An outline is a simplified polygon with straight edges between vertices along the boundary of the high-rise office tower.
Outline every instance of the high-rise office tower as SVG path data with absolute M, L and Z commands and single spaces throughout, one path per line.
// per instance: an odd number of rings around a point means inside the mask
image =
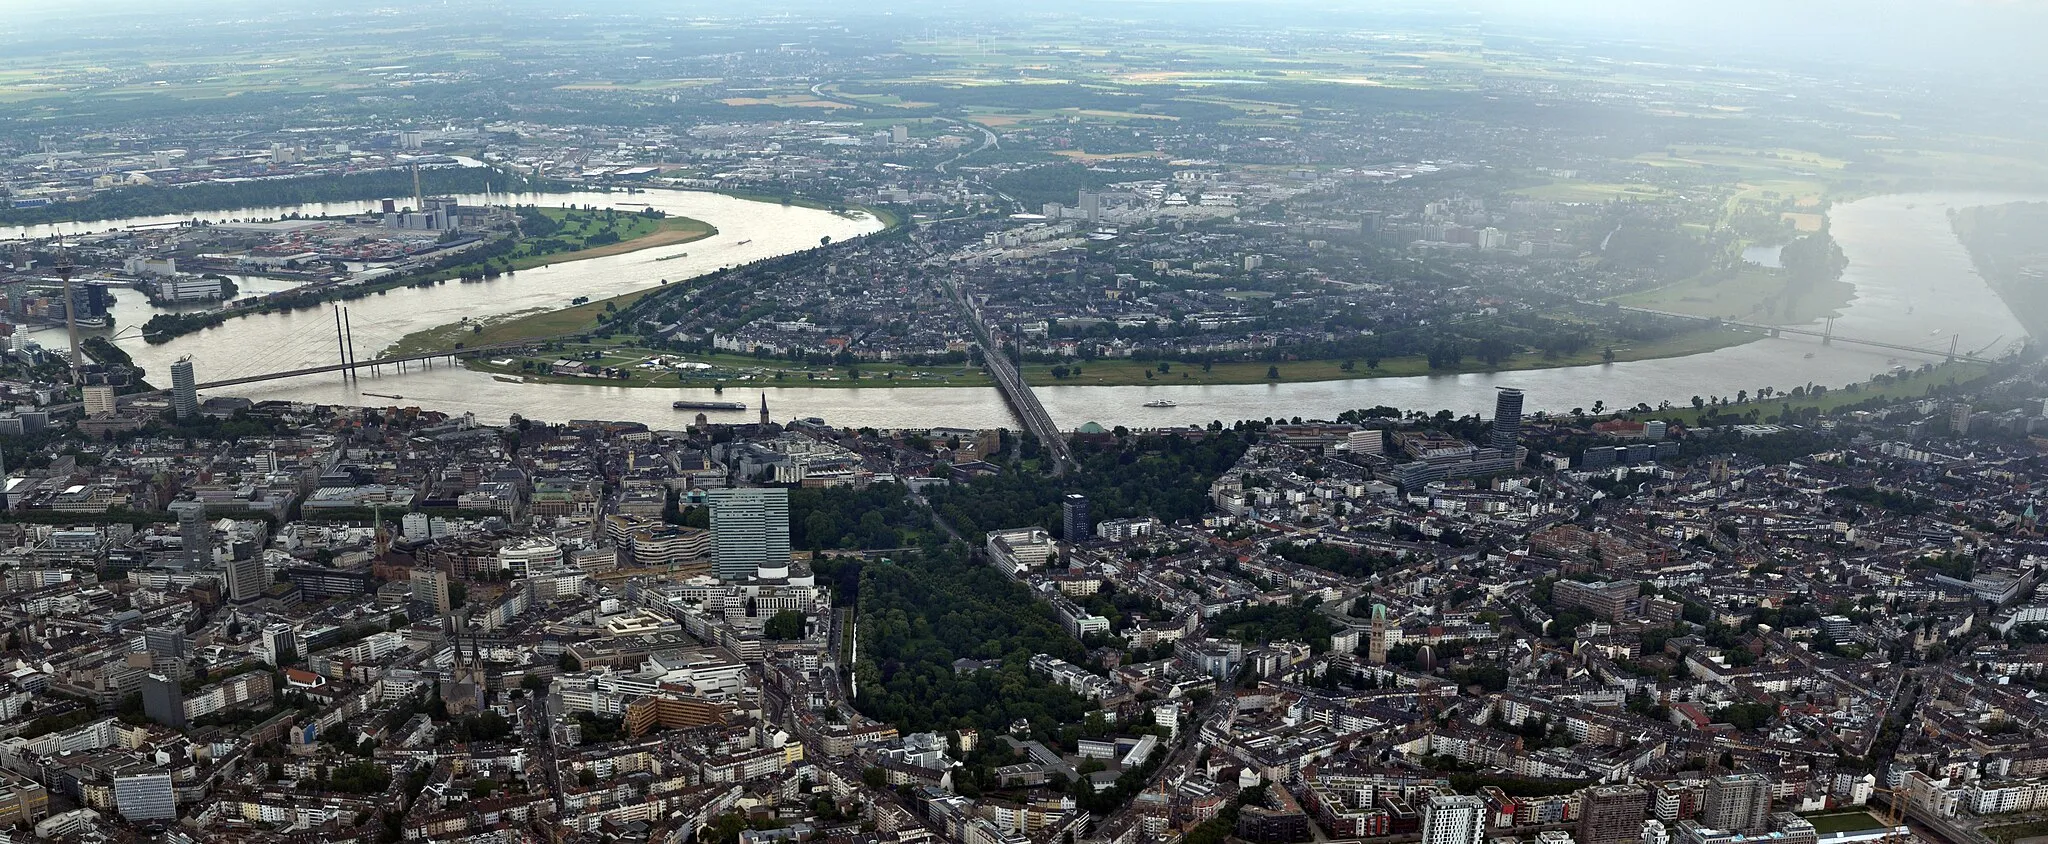
M 728 581 L 759 577 L 787 577 L 790 553 L 788 490 L 780 488 L 739 488 L 707 491 L 713 547 L 714 571 L 719 579 Z
M 182 630 L 174 626 L 167 627 L 146 627 L 142 632 L 142 649 L 158 655 L 171 658 L 182 658 L 187 656 L 186 640 Z
M 1639 844 L 1643 831 L 1643 823 L 1648 813 L 1649 797 L 1646 790 L 1636 785 L 1619 784 L 1589 788 L 1583 792 L 1576 844 Z
M 186 355 L 171 365 L 172 387 L 172 403 L 175 416 L 179 419 L 190 419 L 196 417 L 199 411 L 193 362 L 190 357 Z
M 1510 452 L 1518 445 L 1521 429 L 1523 405 L 1523 393 L 1518 389 L 1499 387 L 1496 398 L 1496 408 L 1492 425 L 1492 447 Z
M 178 680 L 159 673 L 150 673 L 144 676 L 142 686 L 142 699 L 145 715 L 152 720 L 164 725 L 181 729 L 187 726 L 182 689 Z
M 260 634 L 260 646 L 271 665 L 281 667 L 296 662 L 299 656 L 299 649 L 295 633 L 290 625 L 285 623 L 274 623 L 266 626 Z
M 1707 781 L 1703 797 L 1700 823 L 1713 829 L 1737 832 L 1761 832 L 1766 830 L 1771 806 L 1771 787 L 1768 778 L 1760 774 L 1734 774 L 1715 777 Z
M 410 576 L 414 598 L 423 602 L 434 608 L 437 615 L 444 615 L 451 611 L 451 591 L 447 574 L 441 570 L 422 566 L 413 569 Z
M 1085 542 L 1092 538 L 1093 528 L 1090 513 L 1090 503 L 1085 495 L 1075 493 L 1064 496 L 1061 507 L 1063 536 L 1068 543 L 1078 543 Z
M 260 599 L 271 586 L 267 570 L 260 556 L 250 555 L 233 559 L 228 562 L 228 596 L 231 603 L 244 604 Z
M 179 503 L 177 514 L 181 544 L 181 550 L 191 565 L 201 566 L 211 563 L 213 556 L 211 527 L 206 518 L 204 503 L 196 501 Z
M 1421 844 L 1479 844 L 1485 839 L 1489 810 L 1485 801 L 1477 796 L 1441 795 L 1432 797 L 1424 807 L 1422 813 Z

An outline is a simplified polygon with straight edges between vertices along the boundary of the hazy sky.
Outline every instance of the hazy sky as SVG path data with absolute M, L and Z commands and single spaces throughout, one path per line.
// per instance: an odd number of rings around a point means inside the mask
M 1141 16 L 1200 8 L 1208 19 L 1233 7 L 1251 7 L 1266 14 L 1300 7 L 1304 21 L 1341 19 L 1368 20 L 1378 12 L 1400 10 L 1476 13 L 1478 25 L 1619 36 L 1723 50 L 1780 54 L 1796 59 L 1854 59 L 1886 65 L 1904 64 L 1997 72 L 2017 66 L 2042 67 L 2048 35 L 2048 0 L 1089 0 L 1085 2 L 1046 0 L 1031 4 L 988 4 L 959 0 L 875 0 L 850 6 L 816 0 L 762 0 L 739 8 L 721 0 L 553 0 L 546 8 L 613 12 L 635 7 L 667 13 L 725 15 L 786 7 L 829 14 L 892 9 L 904 14 L 942 9 L 955 15 L 966 8 L 1029 14 L 1034 10 Z M 0 0 L 0 30 L 32 28 L 38 20 L 143 12 L 171 13 L 187 8 L 216 19 L 254 8 L 273 13 L 298 7 L 332 10 L 324 0 Z M 373 0 L 351 4 L 360 9 L 399 8 L 430 10 L 447 4 L 463 15 L 494 7 L 474 0 Z
M 1745 45 L 1819 58 L 1845 56 L 1886 63 L 1897 61 L 1993 67 L 2012 62 L 2039 64 L 2042 43 L 2048 39 L 2048 0 L 1470 0 L 1490 18 L 1504 24 L 1582 27 L 1638 37 L 1710 47 Z

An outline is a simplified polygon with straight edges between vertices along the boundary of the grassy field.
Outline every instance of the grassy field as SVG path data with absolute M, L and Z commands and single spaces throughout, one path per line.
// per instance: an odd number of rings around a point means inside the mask
M 1883 822 L 1867 812 L 1849 812 L 1844 813 L 1808 816 L 1804 818 L 1815 827 L 1816 833 L 1823 835 L 1839 832 L 1851 832 L 1883 828 Z
M 2026 839 L 2048 835 L 2048 819 L 2026 822 L 1982 827 L 1978 831 L 1996 844 L 2009 844 Z
M 1744 414 L 1751 410 L 1760 411 L 1760 418 L 1778 415 L 1786 404 L 1796 409 L 1817 409 L 1825 413 L 1877 398 L 1887 402 L 1901 402 L 1925 397 L 1931 389 L 1940 386 L 1965 385 L 1985 377 L 1990 371 L 1988 365 L 1964 362 L 1938 365 L 1925 373 L 1916 371 L 1900 376 L 1881 376 L 1875 380 L 1845 387 L 1832 386 L 1818 398 L 1794 399 L 1775 397 L 1765 401 L 1753 401 L 1706 408 L 1700 412 L 1688 406 L 1654 414 L 1654 418 L 1696 425 L 1705 412 L 1717 414 Z M 1788 389 L 1790 385 L 1772 385 L 1766 383 L 1758 385 Z
M 709 223 L 684 217 L 651 217 L 622 211 L 611 217 L 600 211 L 552 208 L 538 209 L 540 213 L 563 224 L 562 228 L 546 238 L 532 238 L 507 255 L 491 260 L 491 264 L 502 266 L 507 262 L 514 271 L 548 265 L 623 254 L 643 249 L 687 243 L 715 235 L 718 230 Z M 486 268 L 484 264 L 470 263 L 419 276 L 419 280 L 454 279 Z M 568 248 L 558 251 L 543 251 L 537 244 L 538 239 L 559 241 Z M 608 231 L 618 235 L 617 241 L 589 245 L 595 236 Z
M 1854 297 L 1855 285 L 1839 280 L 1812 285 L 1794 296 L 1788 288 L 1791 282 L 1790 275 L 1758 269 L 1745 269 L 1730 274 L 1710 273 L 1665 287 L 1620 296 L 1613 300 L 1621 304 L 1668 312 L 1777 325 L 1802 325 L 1829 316 L 1835 316 Z
M 827 387 L 946 386 L 988 387 L 993 384 L 981 370 L 965 366 L 914 367 L 896 364 L 864 363 L 855 367 L 813 366 L 798 362 L 719 353 L 679 355 L 626 346 L 627 336 L 588 343 L 556 344 L 529 354 L 469 361 L 467 365 L 480 371 L 520 376 L 530 381 L 549 383 L 594 383 L 633 387 L 779 386 Z M 549 375 L 552 362 L 559 358 L 582 359 L 588 363 L 626 370 L 628 379 Z M 653 360 L 659 365 L 641 367 Z
M 557 337 L 594 329 L 607 306 L 619 310 L 662 287 L 658 287 L 562 309 L 523 311 L 448 324 L 407 334 L 384 354 L 416 353 L 424 351 L 493 345 L 510 342 Z

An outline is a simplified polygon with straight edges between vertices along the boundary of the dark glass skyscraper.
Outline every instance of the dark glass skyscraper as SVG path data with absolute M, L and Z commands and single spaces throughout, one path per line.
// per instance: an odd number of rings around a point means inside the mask
M 1496 399 L 1496 408 L 1492 425 L 1492 447 L 1506 451 L 1514 449 L 1518 444 L 1521 428 L 1523 404 L 1523 394 L 1520 390 L 1511 388 L 1499 388 Z
M 1067 494 L 1062 501 L 1062 518 L 1063 538 L 1070 543 L 1079 543 L 1091 540 L 1093 533 L 1089 500 L 1084 494 Z
M 200 411 L 196 391 L 196 381 L 193 363 L 190 357 L 186 355 L 171 365 L 172 389 L 172 403 L 176 418 L 183 420 L 195 418 Z

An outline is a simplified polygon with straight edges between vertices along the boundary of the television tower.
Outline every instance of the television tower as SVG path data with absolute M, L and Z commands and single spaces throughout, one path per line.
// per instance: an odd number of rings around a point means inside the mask
M 76 268 L 67 250 L 60 253 L 56 269 L 60 277 L 64 296 L 69 345 L 71 380 L 73 387 L 82 386 L 82 359 L 78 326 L 76 316 L 77 300 L 74 296 L 72 282 Z

